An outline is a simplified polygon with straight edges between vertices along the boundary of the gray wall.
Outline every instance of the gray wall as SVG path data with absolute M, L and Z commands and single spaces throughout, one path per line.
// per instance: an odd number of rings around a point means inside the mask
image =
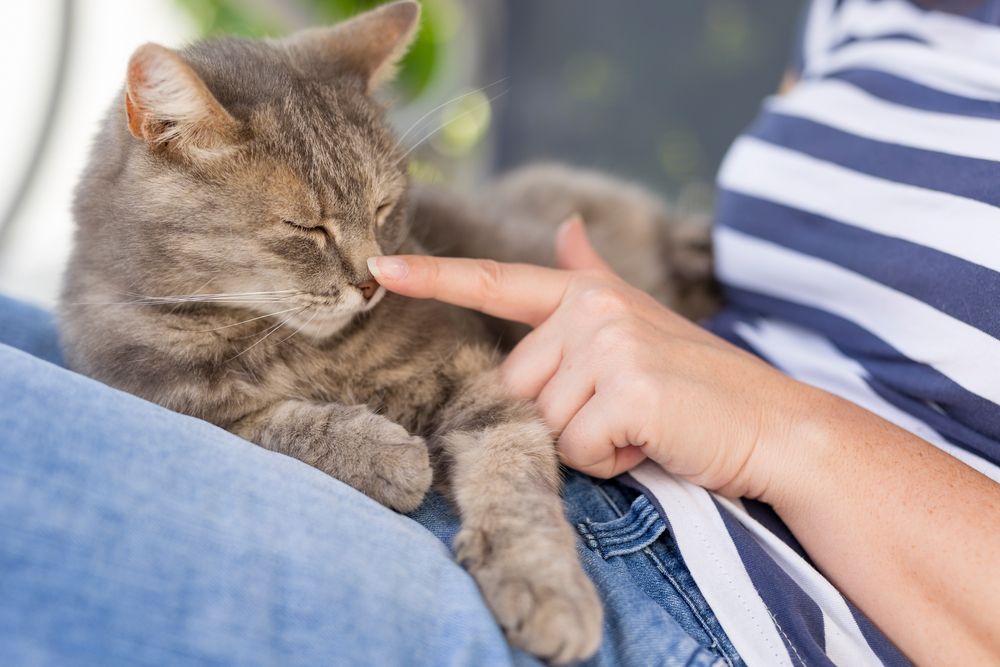
M 506 43 L 496 69 L 511 89 L 500 101 L 495 149 L 498 169 L 537 159 L 557 159 L 604 169 L 638 180 L 659 191 L 692 199 L 695 206 L 706 205 L 715 171 L 728 145 L 753 118 L 762 98 L 776 90 L 789 56 L 802 0 L 508 0 L 506 6 Z

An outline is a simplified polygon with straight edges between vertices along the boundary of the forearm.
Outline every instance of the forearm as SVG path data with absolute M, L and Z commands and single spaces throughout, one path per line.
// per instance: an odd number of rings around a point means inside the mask
M 1000 618 L 1000 579 L 995 575 L 1000 556 L 1000 485 L 913 435 L 852 404 L 815 389 L 799 386 L 799 404 L 808 406 L 810 416 L 801 416 L 774 446 L 764 446 L 758 458 L 767 481 L 762 499 L 772 504 L 822 571 L 915 661 L 921 664 L 986 664 L 1000 653 L 1000 637 L 995 619 Z

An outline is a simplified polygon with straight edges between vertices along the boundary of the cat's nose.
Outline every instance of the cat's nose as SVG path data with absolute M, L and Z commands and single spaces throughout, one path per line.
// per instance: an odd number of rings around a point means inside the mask
M 370 300 L 374 295 L 379 287 L 379 284 L 373 279 L 368 279 L 361 282 L 354 284 L 360 291 L 363 297 L 366 301 Z

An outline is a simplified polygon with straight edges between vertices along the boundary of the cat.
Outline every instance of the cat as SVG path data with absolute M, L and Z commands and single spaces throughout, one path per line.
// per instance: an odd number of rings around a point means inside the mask
M 460 192 L 436 186 L 418 185 L 413 188 L 412 235 L 437 254 L 554 266 L 554 237 L 558 225 L 575 213 L 585 221 L 591 241 L 620 276 L 687 318 L 698 321 L 717 312 L 722 304 L 720 288 L 714 279 L 709 218 L 698 214 L 678 216 L 659 199 L 638 186 L 594 171 L 542 163 L 516 169 L 476 193 Z M 509 348 L 529 331 L 525 325 L 485 318 L 493 333 Z
M 419 26 L 419 4 L 406 0 L 377 8 L 331 27 L 312 29 L 278 40 L 215 39 L 175 51 L 150 43 L 139 48 L 129 61 L 125 87 L 100 129 L 74 201 L 76 234 L 61 301 L 60 334 L 68 362 L 75 370 L 174 410 L 212 422 L 265 448 L 300 459 L 401 513 L 416 509 L 434 481 L 454 503 L 462 522 L 454 544 L 457 560 L 471 573 L 511 643 L 558 665 L 593 656 L 601 640 L 602 610 L 598 594 L 577 559 L 575 533 L 565 519 L 560 496 L 560 472 L 551 434 L 531 404 L 510 395 L 498 380 L 495 338 L 476 315 L 435 302 L 412 300 L 387 293 L 367 270 L 366 258 L 383 254 L 424 252 L 410 224 L 430 238 L 469 217 L 469 204 L 425 190 L 412 201 L 404 152 L 392 135 L 373 93 L 389 78 Z M 485 235 L 502 233 L 496 225 L 466 221 Z M 509 194 L 505 205 L 512 211 L 519 197 Z

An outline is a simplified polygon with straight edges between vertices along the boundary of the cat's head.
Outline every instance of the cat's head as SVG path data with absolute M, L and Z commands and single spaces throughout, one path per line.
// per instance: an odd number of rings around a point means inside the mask
M 407 234 L 406 159 L 383 118 L 384 112 L 371 93 L 389 77 L 415 34 L 419 20 L 419 4 L 405 0 L 383 6 L 332 27 L 307 30 L 280 40 L 221 39 L 199 43 L 178 52 L 151 43 L 139 48 L 129 61 L 124 98 L 99 139 L 77 196 L 78 241 L 91 256 L 88 265 L 113 283 L 145 295 L 227 293 L 302 292 L 277 305 L 262 295 L 260 305 L 240 300 L 263 313 L 312 304 L 300 313 L 289 311 L 306 334 L 328 335 L 376 304 L 383 294 L 366 267 L 366 258 L 396 251 Z

